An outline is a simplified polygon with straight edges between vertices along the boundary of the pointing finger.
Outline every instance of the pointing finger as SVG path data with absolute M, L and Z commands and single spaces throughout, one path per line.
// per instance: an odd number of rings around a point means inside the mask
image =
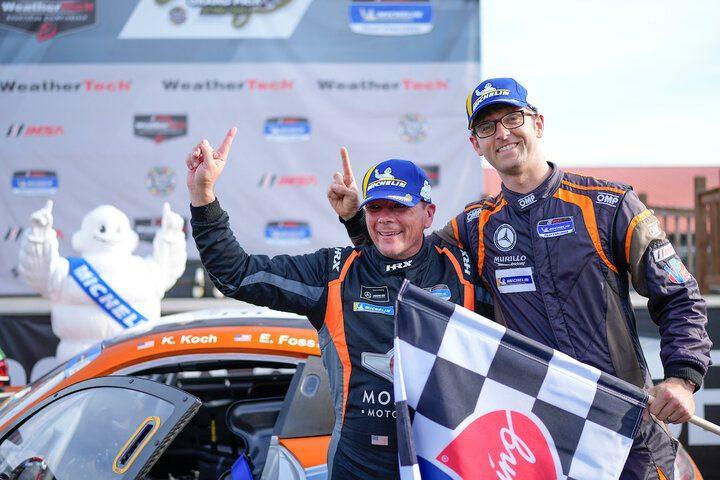
M 342 147 L 340 151 L 343 165 L 344 176 L 348 179 L 354 182 L 354 178 L 348 152 L 346 147 Z
M 171 212 L 171 210 L 169 202 L 164 202 L 163 205 L 163 217 L 164 217 L 168 216 Z
M 217 151 L 219 157 L 226 159 L 232 145 L 235 136 L 237 132 L 237 127 L 232 127 L 228 132 L 220 147 Z
M 47 200 L 45 207 L 48 213 L 52 213 L 53 205 L 54 205 L 53 200 Z

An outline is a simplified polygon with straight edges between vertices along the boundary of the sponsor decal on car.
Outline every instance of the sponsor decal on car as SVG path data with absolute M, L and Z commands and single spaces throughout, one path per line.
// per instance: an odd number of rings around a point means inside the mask
M 57 174 L 53 171 L 34 170 L 14 171 L 12 178 L 12 191 L 14 194 L 31 196 L 52 195 L 56 193 L 58 188 L 59 183 Z
M 6 137 L 18 138 L 21 137 L 55 137 L 64 135 L 64 129 L 62 125 L 39 124 L 34 124 L 14 123 L 9 126 L 6 132 Z
M 566 216 L 540 220 L 537 225 L 537 232 L 540 237 L 545 238 L 553 238 L 570 234 L 575 232 L 574 219 L 570 216 Z
M 427 137 L 428 129 L 428 123 L 423 115 L 415 113 L 408 113 L 399 118 L 399 135 L 401 139 L 409 143 L 418 143 L 422 141 Z
M 312 174 L 284 174 L 266 173 L 261 176 L 257 186 L 263 188 L 286 187 L 305 187 L 318 185 L 318 181 L 316 175 Z
M 383 306 L 371 304 L 363 302 L 353 302 L 353 311 L 359 312 L 376 313 L 390 316 L 394 315 L 394 306 Z
M 265 138 L 270 141 L 279 142 L 291 142 L 306 141 L 310 139 L 311 129 L 310 123 L 307 118 L 301 117 L 277 117 L 267 119 L 264 124 L 263 133 Z
M 135 136 L 152 139 L 159 144 L 166 140 L 187 135 L 187 115 L 159 114 L 151 114 L 147 115 L 134 115 L 133 130 Z
M 363 300 L 367 301 L 383 303 L 389 303 L 389 290 L 387 286 L 361 286 L 360 296 Z
M 535 291 L 536 287 L 534 281 L 532 269 L 531 267 L 524 267 L 522 268 L 498 269 L 495 270 L 496 284 L 500 293 L 511 293 Z
M 148 340 L 144 342 L 142 342 L 137 344 L 137 350 L 143 350 L 153 348 L 155 347 L 155 341 L 153 340 Z
M 164 197 L 170 194 L 174 191 L 176 184 L 176 174 L 172 168 L 163 166 L 156 166 L 149 171 L 146 177 L 146 186 L 152 195 Z
M 231 39 L 250 38 L 273 39 L 290 38 L 313 0 L 139 0 L 133 12 L 120 33 L 120 38 L 158 38 Z
M 267 223 L 265 230 L 265 238 L 268 243 L 279 244 L 289 244 L 308 243 L 311 238 L 311 229 L 309 224 L 303 221 L 285 220 L 283 221 L 275 221 Z
M 12 79 L 4 79 L 0 78 L 0 93 L 110 93 L 127 92 L 131 91 L 132 84 L 132 80 L 102 80 L 86 78 L 80 81 L 58 81 L 53 79 L 29 82 Z
M 258 337 L 258 342 L 264 344 L 269 344 L 286 345 L 294 347 L 316 348 L 318 346 L 318 342 L 312 338 L 298 337 L 287 334 L 260 333 Z
M 37 40 L 41 42 L 49 40 L 60 34 L 66 33 L 96 24 L 96 0 L 3 0 L 0 4 L 0 27 L 36 35 Z
M 349 6 L 349 26 L 354 33 L 368 35 L 395 36 L 426 34 L 433 30 L 433 8 L 431 0 L 396 1 L 390 0 L 371 1 L 365 0 L 354 0 Z

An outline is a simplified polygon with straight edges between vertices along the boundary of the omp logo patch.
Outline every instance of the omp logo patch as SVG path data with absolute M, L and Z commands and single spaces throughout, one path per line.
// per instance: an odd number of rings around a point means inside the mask
M 612 207 L 616 207 L 619 201 L 619 196 L 609 193 L 601 192 L 597 194 L 596 199 L 597 203 L 607 205 Z

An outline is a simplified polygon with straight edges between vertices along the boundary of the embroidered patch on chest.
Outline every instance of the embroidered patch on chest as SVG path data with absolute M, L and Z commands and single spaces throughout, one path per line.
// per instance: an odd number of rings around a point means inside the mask
M 370 304 L 363 302 L 353 302 L 353 311 L 358 312 L 376 313 L 390 316 L 394 315 L 394 306 L 383 306 Z
M 373 302 L 384 303 L 389 303 L 389 290 L 387 286 L 361 286 L 360 297 L 364 300 Z
M 428 292 L 444 300 L 450 301 L 451 297 L 451 292 L 448 286 L 444 284 L 439 284 L 432 287 L 424 288 Z
M 540 220 L 537 225 L 537 232 L 540 237 L 545 238 L 552 238 L 574 233 L 575 231 L 574 219 L 570 216 L 558 217 Z
M 536 287 L 534 281 L 532 267 L 525 267 L 523 268 L 499 269 L 495 270 L 496 283 L 499 293 L 512 293 L 536 291 Z

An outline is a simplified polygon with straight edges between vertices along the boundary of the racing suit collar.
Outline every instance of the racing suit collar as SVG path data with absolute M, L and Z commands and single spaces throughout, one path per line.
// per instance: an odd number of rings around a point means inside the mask
M 506 200 L 511 207 L 520 212 L 526 211 L 538 205 L 542 204 L 544 200 L 552 195 L 560 185 L 563 174 L 561 170 L 552 162 L 548 162 L 551 169 L 551 174 L 535 189 L 528 193 L 518 193 L 508 189 L 503 183 L 501 187 Z
M 376 247 L 372 247 L 372 254 L 373 260 L 378 262 L 382 275 L 401 275 L 410 270 L 418 268 L 426 263 L 426 259 L 429 253 L 430 246 L 428 242 L 423 239 L 423 244 L 418 253 L 411 257 L 403 260 L 392 259 L 382 255 Z

